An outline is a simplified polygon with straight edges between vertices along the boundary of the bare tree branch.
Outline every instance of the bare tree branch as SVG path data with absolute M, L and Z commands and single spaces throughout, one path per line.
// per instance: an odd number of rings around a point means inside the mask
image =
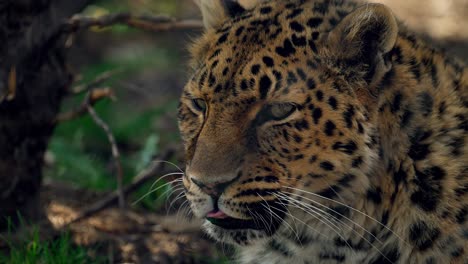
M 61 122 L 73 119 L 88 113 L 94 121 L 105 133 L 111 146 L 113 160 L 115 165 L 117 184 L 118 204 L 122 210 L 125 206 L 125 196 L 123 190 L 123 172 L 120 157 L 120 153 L 114 136 L 111 130 L 107 124 L 96 112 L 93 107 L 95 103 L 103 98 L 113 97 L 114 95 L 110 88 L 103 88 L 97 89 L 89 88 L 100 83 L 110 76 L 110 74 L 105 75 L 102 75 L 93 82 L 83 87 L 80 91 L 90 89 L 81 105 L 77 108 L 69 112 L 58 115 L 54 122 Z
M 106 15 L 95 18 L 80 16 L 75 16 L 74 18 L 70 19 L 68 23 L 64 25 L 63 31 L 66 33 L 71 33 L 90 28 L 91 27 L 105 27 L 117 24 L 124 24 L 128 26 L 150 31 L 158 32 L 172 30 L 200 29 L 203 25 L 202 21 L 198 20 L 178 20 L 169 16 L 161 15 L 150 16 L 148 15 L 140 15 L 138 16 L 127 13 L 117 13 L 115 14 Z
M 101 88 L 95 88 L 89 91 L 82 103 L 77 107 L 71 111 L 59 114 L 53 122 L 58 123 L 72 120 L 82 116 L 88 113 L 88 107 L 95 105 L 99 101 L 105 98 L 109 98 L 114 99 L 115 97 L 113 92 L 111 88 L 107 87 Z
M 100 118 L 92 106 L 88 104 L 87 106 L 87 110 L 97 125 L 102 128 L 108 138 L 109 143 L 111 144 L 112 154 L 114 162 L 116 168 L 117 182 L 117 190 L 119 206 L 122 210 L 125 206 L 125 199 L 123 189 L 123 173 L 121 164 L 120 159 L 120 153 L 116 143 L 115 138 L 111 130 L 107 124 Z
M 17 84 L 17 80 L 16 67 L 14 66 L 12 66 L 8 74 L 7 89 L 7 90 L 6 94 L 0 94 L 0 103 L 5 99 L 8 101 L 10 101 L 14 99 L 16 95 Z
M 91 82 L 75 86 L 71 91 L 72 94 L 78 94 L 89 91 L 96 88 L 106 81 L 113 77 L 114 75 L 121 72 L 121 70 L 109 70 L 111 71 L 106 71 L 100 74 L 93 80 Z

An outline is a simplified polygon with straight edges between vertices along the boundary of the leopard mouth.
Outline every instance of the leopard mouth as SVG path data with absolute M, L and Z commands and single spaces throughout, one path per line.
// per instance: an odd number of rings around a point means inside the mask
M 239 219 L 231 217 L 220 218 L 206 217 L 207 220 L 214 225 L 218 226 L 225 229 L 230 230 L 248 229 L 261 230 L 265 228 L 261 226 L 260 226 L 255 222 L 257 221 L 251 220 Z
M 272 221 L 262 221 L 252 216 L 250 219 L 245 219 L 235 218 L 225 213 L 217 207 L 212 211 L 206 215 L 205 219 L 212 224 L 221 228 L 228 230 L 244 230 L 249 229 L 253 230 L 264 231 L 268 234 L 272 235 L 280 225 L 283 220 L 285 213 L 285 204 L 283 203 L 280 204 L 274 201 L 269 201 L 266 206 L 261 206 L 258 203 L 257 206 L 251 205 L 250 204 L 251 210 L 248 211 L 256 211 L 259 215 L 263 215 Z M 269 208 L 269 211 L 266 211 L 265 208 Z

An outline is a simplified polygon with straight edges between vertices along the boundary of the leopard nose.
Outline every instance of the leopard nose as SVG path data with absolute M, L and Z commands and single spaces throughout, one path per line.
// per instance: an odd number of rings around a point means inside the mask
M 229 181 L 223 182 L 209 183 L 205 183 L 192 177 L 191 176 L 191 181 L 196 185 L 205 193 L 209 195 L 214 198 L 218 198 L 224 191 L 228 186 L 235 182 L 238 178 L 238 177 L 235 178 Z

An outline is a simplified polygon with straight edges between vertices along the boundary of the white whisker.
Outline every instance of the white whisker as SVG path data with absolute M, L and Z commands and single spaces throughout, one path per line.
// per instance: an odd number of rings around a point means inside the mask
M 320 178 L 320 180 L 324 181 L 330 188 L 337 197 L 343 202 L 345 202 L 345 201 L 342 197 L 333 187 L 325 178 Z
M 176 213 L 176 222 L 179 222 L 180 212 L 181 210 L 185 210 L 187 209 L 183 207 L 185 207 L 190 206 L 189 201 L 190 200 L 186 200 L 183 204 L 182 202 L 182 205 L 181 205 Z
M 303 206 L 304 207 L 310 207 L 310 209 L 315 210 L 326 215 L 329 215 L 329 213 L 317 207 L 298 200 L 288 196 L 281 193 L 279 193 L 277 194 L 282 196 L 279 198 L 283 198 L 293 200 L 294 202 L 299 204 Z M 334 217 L 330 215 L 333 219 L 335 224 L 338 224 L 336 217 Z M 341 231 L 343 230 L 341 229 L 340 229 Z
M 376 219 L 369 215 L 362 212 L 361 211 L 341 202 L 316 194 L 312 192 L 307 191 L 292 187 L 286 186 L 282 187 L 294 190 L 315 196 L 328 201 L 333 202 L 346 207 L 347 208 L 358 213 L 367 217 L 380 225 L 389 231 L 403 242 L 408 245 L 408 243 L 392 230 L 388 227 Z
M 319 202 L 303 196 L 299 194 L 283 191 L 283 193 L 297 196 L 307 200 L 316 204 L 324 208 L 329 210 L 338 215 L 344 218 L 360 228 L 365 232 L 368 234 L 381 244 L 383 243 L 374 235 L 365 228 L 359 224 L 348 217 L 333 209 L 329 207 L 324 205 Z M 337 220 L 341 223 L 345 225 L 358 234 L 352 227 L 344 223 L 344 221 L 340 220 L 336 217 L 332 215 L 327 212 L 330 216 Z
M 269 226 L 265 219 L 258 213 L 257 212 L 253 212 L 254 215 L 259 218 L 260 221 L 264 224 L 265 228 L 268 228 Z
M 150 186 L 149 190 L 153 190 L 151 189 L 160 181 L 167 177 L 174 175 L 183 175 L 183 173 L 175 172 L 171 173 L 169 173 L 164 175 L 160 177 Z
M 185 193 L 184 192 L 180 192 L 171 202 L 168 208 L 166 208 L 166 210 L 168 213 L 171 209 L 173 204 L 178 200 L 184 197 L 185 197 Z M 185 188 L 183 187 L 180 188 L 176 190 L 182 190 Z
M 287 205 L 280 199 L 278 199 L 278 202 L 282 204 L 286 210 L 287 212 L 280 210 L 282 212 L 291 217 L 292 217 L 292 219 L 296 230 L 297 232 L 298 228 L 296 221 L 295 221 L 293 216 Z M 302 247 L 302 244 L 301 245 Z
M 171 188 L 169 188 L 160 195 L 158 197 L 156 200 L 160 200 L 161 199 L 170 197 L 171 194 L 178 190 L 183 190 L 183 187 L 181 182 L 179 182 L 176 184 L 169 187 Z
M 257 221 L 256 217 L 253 217 L 257 214 L 253 212 L 252 212 L 249 207 L 246 207 L 246 208 L 249 212 L 252 217 L 252 219 L 254 222 L 256 226 L 260 226 L 258 222 Z
M 298 206 L 297 208 L 302 210 L 319 221 L 324 224 L 332 230 L 348 245 L 351 250 L 352 248 L 350 244 L 349 244 L 342 234 L 341 234 L 336 230 L 334 228 L 341 230 L 339 231 L 343 231 L 341 228 L 332 222 L 323 215 L 316 211 L 317 209 L 318 208 L 314 208 L 306 207 L 300 203 L 302 202 L 300 202 L 295 199 L 285 195 L 281 194 L 284 197 L 282 197 L 278 194 L 272 194 L 274 195 L 278 195 L 277 197 L 280 199 L 284 199 L 296 204 Z M 304 210 L 306 209 L 312 209 L 311 212 Z M 355 254 L 353 250 L 352 252 Z
M 306 223 L 300 219 L 292 215 L 288 215 L 291 217 L 303 224 L 309 228 L 313 231 L 322 236 L 325 238 L 329 238 L 323 234 L 319 231 L 314 228 Z M 279 210 L 285 213 L 285 211 L 280 210 L 282 209 L 277 209 Z
M 172 184 L 172 183 L 180 181 L 180 179 L 175 179 L 175 180 L 168 182 L 160 186 L 153 190 L 151 190 L 140 198 L 131 204 L 134 205 L 141 201 L 145 198 L 148 197 L 148 196 L 162 188 L 166 187 L 168 185 Z
M 265 225 L 266 228 L 269 233 L 271 233 L 270 225 L 268 224 L 266 220 L 263 216 L 256 212 L 255 213 Z
M 276 218 L 280 221 L 282 221 L 282 218 L 271 209 L 272 208 L 268 206 L 268 209 L 270 213 L 272 216 L 276 216 Z M 286 227 L 290 228 L 293 233 L 293 235 L 294 233 L 299 240 L 299 238 L 297 232 L 293 229 L 291 225 L 285 221 L 283 222 L 288 226 Z M 259 196 L 266 202 L 260 195 Z
M 339 223 L 343 224 L 349 228 L 350 228 L 350 230 L 356 234 L 362 239 L 365 241 L 373 248 L 385 258 L 387 258 L 382 252 L 367 239 L 361 234 L 355 230 L 350 226 L 335 217 L 339 222 Z M 373 237 L 381 244 L 383 244 L 382 242 L 375 237 L 372 233 L 368 232 L 365 228 L 361 227 L 362 229 Z M 311 206 L 304 203 L 304 206 L 307 208 L 311 209 L 311 208 L 307 206 Z M 301 197 L 308 200 L 310 200 L 305 197 Z M 312 206 L 313 207 L 312 209 L 316 208 L 318 207 Z M 347 240 L 343 240 L 349 245 L 347 246 L 351 246 L 345 241 Z M 290 193 L 290 194 L 297 195 L 297 194 Z M 316 202 L 312 200 L 311 200 L 309 201 Z M 290 198 L 292 197 L 288 197 L 286 198 Z M 334 216 L 329 215 L 332 217 Z M 323 204 L 322 206 L 324 206 Z M 357 224 L 356 222 L 355 224 Z
M 291 230 L 298 240 L 299 241 L 300 241 L 299 236 L 297 230 L 295 230 L 294 229 L 290 224 L 285 221 L 284 222 Z M 288 215 L 292 216 L 292 215 L 282 201 L 280 199 L 280 201 L 285 207 L 288 211 L 290 213 L 287 213 L 283 211 L 282 212 Z M 270 211 L 272 213 L 276 215 L 281 222 L 282 219 L 278 215 L 271 210 L 270 206 L 268 206 Z M 264 200 L 262 196 L 259 195 L 265 202 L 268 205 L 268 203 Z M 278 208 L 275 209 L 279 210 Z M 296 228 L 297 229 L 297 225 Z
M 258 194 L 259 196 L 265 203 L 268 207 L 268 209 L 271 213 L 272 211 L 268 203 L 262 196 Z M 273 220 L 272 217 L 273 217 L 270 213 L 270 223 L 274 221 Z
M 153 164 L 164 163 L 171 165 L 178 169 L 179 171 L 183 173 L 184 171 L 178 166 L 176 164 L 169 161 L 163 160 L 156 160 L 152 162 Z
M 365 232 L 375 239 L 381 244 L 383 243 L 373 234 L 356 222 L 344 215 L 339 212 L 312 199 L 305 197 L 302 196 L 298 194 L 288 192 L 284 192 L 284 193 L 292 195 L 298 196 L 311 202 L 319 205 L 325 208 L 342 217 L 354 224 L 360 228 Z M 332 217 L 336 219 L 345 225 L 358 234 L 351 226 L 344 223 L 344 221 L 338 219 L 337 217 L 330 215 Z

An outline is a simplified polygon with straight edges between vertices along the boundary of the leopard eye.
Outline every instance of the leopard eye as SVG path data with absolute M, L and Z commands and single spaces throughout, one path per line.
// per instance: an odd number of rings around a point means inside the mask
M 202 99 L 192 99 L 192 103 L 193 107 L 196 111 L 203 112 L 203 114 L 206 110 L 207 106 L 206 102 Z
M 260 126 L 270 121 L 277 121 L 274 123 L 280 123 L 287 118 L 297 111 L 298 107 L 295 103 L 276 103 L 275 104 L 271 104 L 264 106 L 258 114 L 253 122 L 256 126 Z
M 278 104 L 274 104 L 270 106 L 270 114 L 272 118 L 276 120 L 280 120 L 286 118 L 292 114 L 296 109 L 296 107 L 294 104 L 288 103 L 280 103 Z

